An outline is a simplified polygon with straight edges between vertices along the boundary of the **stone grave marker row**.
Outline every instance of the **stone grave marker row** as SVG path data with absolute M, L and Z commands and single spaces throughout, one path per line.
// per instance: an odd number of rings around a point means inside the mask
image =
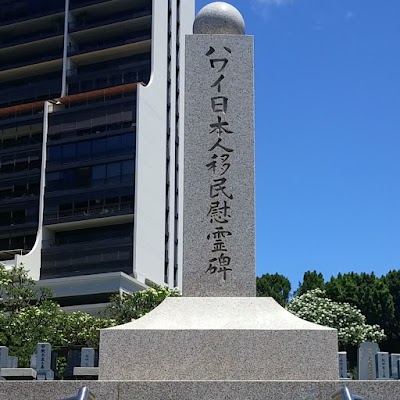
M 0 346 L 0 380 L 4 380 L 1 376 L 1 372 L 2 368 L 6 368 L 7 367 L 8 355 L 8 348 L 5 346 Z
M 54 372 L 51 368 L 52 357 L 51 346 L 49 343 L 38 343 L 36 351 L 36 362 L 37 380 L 54 380 Z
M 375 366 L 376 361 L 375 356 L 380 350 L 378 344 L 370 342 L 361 343 L 358 350 L 358 380 L 375 380 L 377 377 L 377 372 Z
M 18 368 L 18 357 L 14 356 L 8 356 L 7 367 L 8 368 Z
M 391 378 L 396 379 L 400 379 L 400 354 L 399 354 L 394 353 L 390 355 L 390 362 Z
M 95 350 L 92 348 L 82 348 L 81 351 L 81 364 L 80 362 L 81 367 L 94 367 L 95 365 Z
M 358 351 L 358 380 L 374 380 L 400 379 L 400 354 L 384 352 L 380 351 L 378 343 L 366 342 L 360 345 Z M 339 362 L 339 370 L 340 368 L 340 360 Z
M 390 379 L 389 360 L 389 353 L 387 352 L 378 352 L 375 356 L 375 361 L 376 373 L 377 379 L 381 379 L 385 380 Z
M 339 367 L 339 379 L 344 380 L 351 379 L 349 378 L 348 377 L 347 358 L 347 352 L 343 351 L 338 353 Z

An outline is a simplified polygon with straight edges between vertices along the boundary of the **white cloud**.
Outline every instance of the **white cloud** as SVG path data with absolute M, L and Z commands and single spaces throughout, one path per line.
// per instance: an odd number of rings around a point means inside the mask
M 261 14 L 264 18 L 269 19 L 270 11 L 273 8 L 284 6 L 289 4 L 293 2 L 295 0 L 252 0 L 252 9 L 257 12 Z
M 290 3 L 294 0 L 254 0 L 254 3 L 257 5 L 266 7 L 269 6 L 282 6 Z

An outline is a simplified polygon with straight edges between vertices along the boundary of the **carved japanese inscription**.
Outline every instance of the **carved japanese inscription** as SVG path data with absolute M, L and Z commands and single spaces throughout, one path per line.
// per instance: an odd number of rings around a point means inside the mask
M 254 147 L 253 48 L 252 37 L 241 35 L 193 35 L 186 38 L 186 67 L 184 160 L 184 216 L 183 295 L 188 296 L 255 296 L 254 245 Z M 243 60 L 244 53 L 249 53 L 246 58 L 247 62 Z

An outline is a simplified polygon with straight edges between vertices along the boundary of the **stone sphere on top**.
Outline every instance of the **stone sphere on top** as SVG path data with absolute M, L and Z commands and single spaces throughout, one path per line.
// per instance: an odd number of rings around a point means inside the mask
M 232 5 L 224 2 L 213 2 L 203 7 L 198 13 L 195 18 L 193 29 L 193 34 L 245 34 L 245 22 L 240 12 Z

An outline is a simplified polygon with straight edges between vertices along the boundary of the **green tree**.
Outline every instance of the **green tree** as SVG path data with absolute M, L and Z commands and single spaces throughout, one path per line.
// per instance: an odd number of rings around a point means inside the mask
M 61 311 L 56 303 L 49 301 L 37 306 L 27 306 L 17 312 L 9 313 L 2 313 L 0 317 L 2 321 L 0 328 L 0 341 L 9 348 L 12 355 L 18 356 L 20 366 L 28 366 L 30 355 L 34 350 L 38 342 L 50 342 L 55 348 L 63 338 L 62 331 L 62 326 L 60 323 L 60 315 Z
M 35 282 L 29 277 L 25 268 L 21 265 L 10 269 L 0 266 L 0 344 L 9 347 L 11 354 L 19 357 L 19 366 L 29 366 L 30 357 L 38 342 L 50 342 L 54 350 L 61 347 L 84 346 L 98 347 L 99 330 L 116 324 L 115 320 L 95 317 L 80 312 L 68 313 L 60 309 L 59 305 L 49 298 L 51 292 L 44 290 L 35 291 Z
M 326 292 L 320 289 L 315 289 L 295 298 L 287 306 L 288 311 L 301 318 L 311 322 L 337 329 L 338 335 L 339 347 L 345 350 L 347 346 L 357 345 L 365 341 L 372 341 L 377 342 L 382 341 L 385 337 L 384 331 L 377 325 L 367 325 L 365 316 L 355 307 L 347 303 L 340 303 L 333 301 L 327 297 Z
M 400 341 L 400 270 L 393 270 L 388 272 L 388 274 L 382 278 L 388 288 L 393 300 L 394 308 L 394 318 L 388 321 L 385 331 L 390 339 Z M 397 348 L 400 348 L 398 345 Z
M 110 304 L 107 308 L 105 314 L 109 318 L 111 318 L 119 324 L 126 323 L 141 317 L 155 308 L 167 297 L 177 297 L 181 296 L 180 292 L 175 289 L 171 289 L 167 287 L 163 287 L 155 284 L 154 287 L 144 290 L 135 292 L 131 294 L 113 295 L 110 300 Z
M 303 278 L 303 283 L 299 282 L 299 286 L 295 293 L 295 296 L 299 296 L 311 290 L 315 289 L 319 289 L 323 290 L 325 286 L 325 282 L 322 273 L 318 273 L 314 270 L 315 271 L 309 271 L 305 272 Z
M 369 274 L 365 273 L 356 274 L 358 273 L 351 272 L 346 274 L 339 274 L 336 278 L 332 277 L 330 281 L 326 283 L 325 288 L 327 296 L 334 301 L 339 302 L 347 302 L 359 309 L 366 318 L 369 324 L 377 324 L 381 326 L 386 330 L 388 326 L 388 322 L 393 320 L 395 315 L 394 299 L 385 280 L 377 277 L 374 273 Z
M 49 342 L 55 350 L 59 348 L 88 346 L 98 348 L 100 329 L 127 322 L 133 319 L 139 318 L 157 306 L 168 296 L 181 296 L 178 291 L 159 286 L 129 295 L 114 296 L 107 312 L 107 317 L 95 317 L 82 312 L 67 313 L 60 308 L 58 304 L 51 299 L 51 292 L 44 290 L 36 290 L 34 281 L 29 276 L 23 265 L 9 269 L 0 264 L 0 344 L 9 347 L 11 354 L 19 357 L 20 366 L 28 366 L 30 357 L 38 342 Z
M 9 347 L 11 354 L 19 357 L 19 365 L 28 367 L 30 356 L 35 349 L 38 342 L 49 342 L 54 350 L 65 347 L 98 347 L 100 329 L 116 325 L 116 321 L 92 316 L 82 312 L 67 313 L 61 309 L 55 302 L 47 301 L 38 306 L 28 306 L 15 313 L 0 313 L 0 343 Z
M 28 271 L 24 268 L 23 264 L 6 269 L 5 265 L 0 264 L 0 311 L 14 313 L 12 312 L 17 312 L 26 307 L 32 305 L 39 305 L 50 298 L 51 298 L 52 293 L 49 289 L 43 288 L 39 289 L 35 288 L 35 281 L 28 276 Z
M 288 278 L 282 275 L 275 273 L 277 274 L 265 274 L 260 277 L 257 277 L 256 280 L 257 296 L 262 297 L 272 297 L 276 301 L 284 307 L 288 302 L 291 288 L 291 284 Z
M 117 325 L 117 321 L 113 319 L 109 318 L 96 317 L 80 311 L 70 313 L 64 312 L 60 315 L 60 323 L 63 327 L 62 331 L 62 335 L 59 339 L 59 346 L 69 346 L 90 347 L 97 348 L 99 345 L 99 335 L 100 329 L 102 329 Z

